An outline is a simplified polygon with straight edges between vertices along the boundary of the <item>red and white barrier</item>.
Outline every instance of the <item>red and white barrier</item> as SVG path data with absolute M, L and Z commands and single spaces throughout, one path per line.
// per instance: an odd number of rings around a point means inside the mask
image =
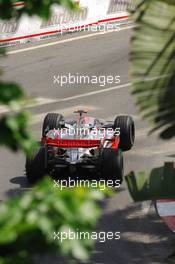
M 0 46 L 9 45 L 14 45 L 20 43 L 24 43 L 32 41 L 60 35 L 60 33 L 67 31 L 77 31 L 77 29 L 81 29 L 84 27 L 115 21 L 123 20 L 128 18 L 127 8 L 134 8 L 132 4 L 134 0 L 79 0 L 79 4 L 82 10 L 78 12 L 71 12 L 64 8 L 57 5 L 53 5 L 52 10 L 52 15 L 49 21 L 45 22 L 38 18 L 37 17 L 33 18 L 26 16 L 26 15 L 21 18 L 19 22 L 17 22 L 14 20 L 3 22 L 5 21 L 0 21 Z M 24 7 L 22 1 L 15 4 L 16 8 Z
M 173 232 L 175 232 L 175 199 L 170 200 L 166 200 L 166 199 L 164 200 L 158 200 L 157 203 L 157 209 L 158 213 L 162 219 Z

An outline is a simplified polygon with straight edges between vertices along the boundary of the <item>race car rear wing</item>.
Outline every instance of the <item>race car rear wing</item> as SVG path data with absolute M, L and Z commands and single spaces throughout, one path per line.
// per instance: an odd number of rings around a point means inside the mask
M 42 143 L 45 145 L 50 146 L 61 148 L 89 148 L 100 147 L 101 143 L 101 141 L 99 140 L 80 139 L 55 139 L 47 138 L 47 137 L 42 139 Z

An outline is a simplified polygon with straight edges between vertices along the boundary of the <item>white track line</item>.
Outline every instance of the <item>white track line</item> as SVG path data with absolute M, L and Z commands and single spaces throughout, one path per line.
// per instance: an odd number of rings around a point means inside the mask
M 41 106 L 47 104 L 53 103 L 57 100 L 56 99 L 48 98 L 40 97 L 36 97 L 38 98 L 34 98 L 32 99 L 31 97 L 31 101 L 28 105 L 28 107 L 35 107 L 37 104 L 37 106 Z
M 119 85 L 112 87 L 104 89 L 102 89 L 95 91 L 87 93 L 79 94 L 74 96 L 57 99 L 41 98 L 32 99 L 36 102 L 33 102 L 33 104 L 26 105 L 25 108 L 30 107 L 35 107 L 47 104 L 54 103 L 66 102 L 82 98 L 95 95 L 97 94 L 106 93 L 115 90 L 119 90 L 123 88 L 126 88 L 131 86 L 131 83 L 127 83 L 125 84 Z M 0 114 L 6 113 L 9 112 L 8 108 L 4 106 L 0 105 Z
M 27 108 L 31 108 L 44 105 L 46 104 L 50 104 L 55 102 L 57 100 L 50 98 L 36 97 L 38 98 L 29 98 L 28 102 L 25 104 L 24 102 L 24 107 Z M 8 107 L 6 106 L 0 105 L 0 114 L 2 114 L 6 113 L 10 111 Z
M 130 87 L 131 85 L 131 83 L 127 83 L 125 84 L 119 85 L 112 87 L 104 89 L 102 89 L 95 91 L 87 93 L 85 93 L 73 96 L 60 99 L 54 101 L 58 102 L 57 103 L 70 101 L 73 100 L 85 97 L 92 96 L 97 94 L 106 93 L 114 90 L 118 90 L 123 88 Z
M 130 29 L 134 27 L 135 26 L 128 26 L 120 29 L 111 30 L 106 32 L 102 32 L 94 33 L 77 37 L 67 39 L 63 40 L 61 40 L 49 43 L 39 45 L 32 47 L 30 47 L 22 49 L 10 51 L 7 52 L 7 55 L 10 55 L 25 52 L 34 50 L 57 45 L 74 41 L 88 38 L 101 35 L 107 34 L 115 32 L 121 32 L 119 31 Z

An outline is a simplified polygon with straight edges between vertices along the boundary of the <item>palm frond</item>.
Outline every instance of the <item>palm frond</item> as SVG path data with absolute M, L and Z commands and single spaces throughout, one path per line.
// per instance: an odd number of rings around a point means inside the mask
M 166 140 L 175 136 L 175 1 L 168 0 L 164 1 L 160 0 L 151 1 L 151 0 L 146 1 L 142 0 L 137 6 L 136 10 L 133 14 L 136 26 L 133 33 L 130 58 L 131 60 L 131 73 L 133 80 L 133 93 L 136 97 L 136 102 L 143 116 L 152 124 L 154 124 L 152 131 L 159 129 L 161 129 L 160 136 Z

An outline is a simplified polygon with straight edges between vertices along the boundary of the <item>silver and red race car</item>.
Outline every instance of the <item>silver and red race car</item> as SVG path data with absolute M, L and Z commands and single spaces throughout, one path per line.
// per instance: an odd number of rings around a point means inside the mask
M 88 116 L 86 111 L 82 110 L 73 112 L 78 115 L 76 120 L 66 121 L 62 115 L 57 113 L 48 113 L 45 118 L 43 124 L 41 144 L 40 149 L 35 151 L 31 157 L 26 159 L 26 175 L 29 182 L 34 183 L 40 179 L 45 175 L 50 175 L 55 178 L 61 178 L 76 174 L 80 176 L 89 175 L 95 176 L 96 179 L 113 180 L 113 181 L 118 180 L 122 183 L 123 175 L 123 151 L 127 151 L 131 149 L 134 143 L 135 135 L 135 127 L 134 122 L 131 116 L 117 116 L 113 122 L 107 122 Z

